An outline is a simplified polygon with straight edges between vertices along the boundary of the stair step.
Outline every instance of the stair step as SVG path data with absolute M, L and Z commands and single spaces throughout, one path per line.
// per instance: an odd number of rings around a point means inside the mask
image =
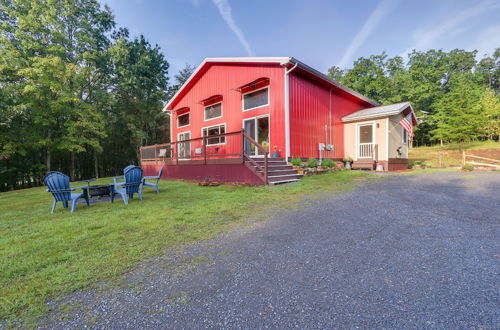
M 268 176 L 268 181 L 271 182 L 287 180 L 295 179 L 299 179 L 303 176 L 300 174 L 290 174 L 286 175 L 278 175 Z
M 274 185 L 279 184 L 289 183 L 296 182 L 300 181 L 300 179 L 288 179 L 290 180 L 285 180 L 269 182 L 269 183 Z

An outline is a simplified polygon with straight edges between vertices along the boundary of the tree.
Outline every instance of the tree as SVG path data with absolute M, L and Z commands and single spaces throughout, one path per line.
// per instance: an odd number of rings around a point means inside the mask
M 487 88 L 486 90 L 482 92 L 480 99 L 476 106 L 476 113 L 483 118 L 484 122 L 482 129 L 485 135 L 488 139 L 493 140 L 495 136 L 500 138 L 500 97 L 491 89 Z

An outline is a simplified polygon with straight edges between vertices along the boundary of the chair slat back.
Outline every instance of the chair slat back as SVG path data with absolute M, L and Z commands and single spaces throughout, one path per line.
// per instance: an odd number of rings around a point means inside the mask
M 130 167 L 126 168 L 125 173 L 125 183 L 124 185 L 126 189 L 126 194 L 137 193 L 139 190 L 140 184 L 142 183 L 143 171 L 140 167 L 132 166 L 134 167 Z
M 62 173 L 55 171 L 48 173 L 44 178 L 44 183 L 48 188 L 49 192 L 51 192 L 56 201 L 60 201 L 63 202 L 71 200 L 70 186 L 69 181 L 69 177 Z
M 162 175 L 164 167 L 162 166 L 160 169 L 160 170 L 157 177 L 156 184 L 158 184 L 158 182 Z

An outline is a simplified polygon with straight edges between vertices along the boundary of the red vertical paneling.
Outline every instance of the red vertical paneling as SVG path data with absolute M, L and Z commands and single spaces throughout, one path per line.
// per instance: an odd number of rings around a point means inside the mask
M 175 110 L 184 107 L 190 107 L 190 125 L 177 129 L 177 119 L 175 114 L 172 119 L 172 140 L 176 141 L 179 133 L 189 131 L 191 132 L 191 138 L 202 137 L 202 128 L 225 123 L 227 132 L 241 131 L 244 119 L 266 115 L 270 115 L 270 142 L 271 146 L 275 145 L 282 150 L 284 156 L 285 141 L 284 126 L 284 70 L 280 65 L 257 64 L 233 64 L 215 63 L 210 66 L 175 106 Z M 261 77 L 267 77 L 271 80 L 269 84 L 270 92 L 270 102 L 269 106 L 247 111 L 242 111 L 242 94 L 235 89 L 241 86 Z M 208 97 L 221 94 L 223 98 L 222 105 L 223 117 L 207 121 L 204 120 L 204 107 L 200 102 Z M 229 150 L 241 146 L 232 145 L 223 147 L 226 153 L 235 152 L 240 152 L 240 150 Z
M 357 99 L 353 96 L 342 91 L 334 87 L 330 88 L 324 85 L 320 85 L 298 74 L 292 73 L 289 78 L 290 94 L 290 137 L 291 157 L 315 158 L 319 157 L 318 143 L 333 144 L 335 149 L 331 152 L 325 150 L 324 157 L 329 158 L 344 158 L 344 126 L 341 120 L 342 117 L 357 110 L 369 107 L 366 103 Z M 331 112 L 331 126 L 330 123 L 330 110 Z

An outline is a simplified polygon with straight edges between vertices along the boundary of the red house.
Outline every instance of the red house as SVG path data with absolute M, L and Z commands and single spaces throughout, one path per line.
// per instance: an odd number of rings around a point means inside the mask
M 406 103 L 380 107 L 372 100 L 348 88 L 292 57 L 245 57 L 241 58 L 206 58 L 163 109 L 170 114 L 170 143 L 141 148 L 141 162 L 148 175 L 156 172 L 160 166 L 164 167 L 164 177 L 172 179 L 201 180 L 208 179 L 226 182 L 242 182 L 252 184 L 286 182 L 298 180 L 300 176 L 287 163 L 292 157 L 341 160 L 345 157 L 352 157 L 356 168 L 373 168 L 379 163 L 386 170 L 406 168 L 408 137 L 402 125 L 398 125 L 401 119 L 409 118 L 412 125 L 416 125 L 416 119 L 410 104 Z

